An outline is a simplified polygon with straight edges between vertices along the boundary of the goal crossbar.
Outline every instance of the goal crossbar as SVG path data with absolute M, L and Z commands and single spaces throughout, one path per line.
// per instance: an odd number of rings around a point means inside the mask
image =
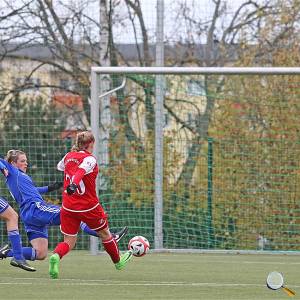
M 300 67 L 92 67 L 92 73 L 94 72 L 98 74 L 135 74 L 211 74 L 211 75 L 215 74 L 242 75 L 242 74 L 249 75 L 295 75 L 300 74 Z

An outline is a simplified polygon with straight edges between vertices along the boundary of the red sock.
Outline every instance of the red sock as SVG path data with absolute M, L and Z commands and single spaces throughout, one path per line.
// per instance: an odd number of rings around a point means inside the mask
M 117 244 L 114 238 L 111 236 L 110 238 L 106 240 L 102 240 L 102 243 L 106 251 L 110 256 L 113 262 L 115 263 L 119 262 L 120 258 L 119 251 Z
M 70 248 L 69 244 L 65 242 L 59 242 L 61 243 L 57 244 L 56 248 L 54 249 L 53 253 L 57 253 L 60 257 L 61 258 L 69 252 Z

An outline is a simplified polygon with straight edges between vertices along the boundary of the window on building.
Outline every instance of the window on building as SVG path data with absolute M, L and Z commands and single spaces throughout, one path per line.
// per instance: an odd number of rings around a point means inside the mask
M 169 119 L 170 117 L 168 113 L 165 113 L 164 116 L 164 122 L 163 126 L 166 127 L 169 125 Z
M 78 82 L 66 79 L 60 79 L 59 82 L 59 86 L 62 90 L 75 91 L 79 89 L 80 88 L 78 84 Z
M 199 80 L 189 80 L 187 83 L 187 94 L 193 96 L 205 96 L 206 94 L 204 86 L 204 82 Z
M 15 86 L 16 85 L 20 87 L 24 87 L 24 90 L 38 90 L 40 85 L 41 85 L 41 81 L 40 78 L 36 78 L 32 77 L 30 78 L 18 77 L 14 79 Z
M 190 113 L 188 113 L 187 116 L 187 123 L 191 126 L 195 125 L 195 118 L 194 114 Z
M 170 81 L 171 80 L 167 78 L 165 81 L 164 92 L 165 95 L 169 96 L 171 92 L 172 85 Z
M 59 84 L 61 89 L 65 89 L 66 90 L 70 89 L 70 84 L 69 80 L 65 79 L 60 79 L 60 83 Z

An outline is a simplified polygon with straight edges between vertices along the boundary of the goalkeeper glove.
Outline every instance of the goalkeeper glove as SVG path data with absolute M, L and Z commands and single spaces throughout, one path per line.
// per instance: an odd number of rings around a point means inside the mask
M 53 183 L 48 185 L 48 192 L 50 192 L 60 189 L 63 185 L 63 183 L 61 182 L 55 182 Z
M 75 193 L 77 188 L 79 187 L 74 183 L 72 183 L 68 185 L 66 189 L 66 192 L 69 194 L 67 195 L 71 195 Z

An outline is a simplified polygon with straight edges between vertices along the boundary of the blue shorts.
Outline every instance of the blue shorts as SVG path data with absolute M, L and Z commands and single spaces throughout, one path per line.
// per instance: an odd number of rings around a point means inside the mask
M 0 196 L 0 213 L 3 213 L 9 206 L 8 202 L 7 202 L 6 198 L 5 198 L 2 196 Z
M 20 217 L 24 224 L 25 230 L 27 234 L 29 241 L 30 241 L 36 238 L 44 238 L 48 239 L 48 226 L 55 226 L 60 225 L 60 211 L 61 207 L 43 202 L 33 202 L 21 208 L 20 213 Z

